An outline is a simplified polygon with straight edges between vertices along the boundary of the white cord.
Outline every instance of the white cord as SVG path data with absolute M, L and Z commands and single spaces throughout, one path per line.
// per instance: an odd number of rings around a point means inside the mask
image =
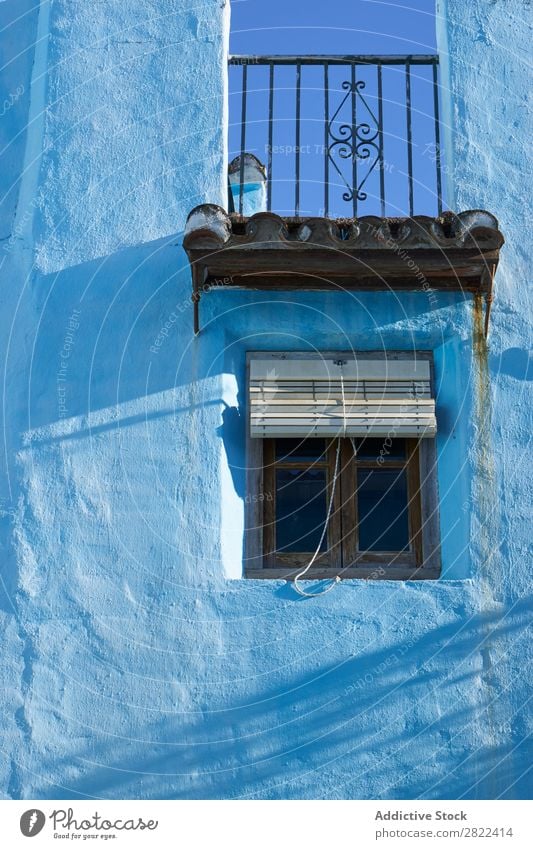
M 343 435 L 346 436 L 346 425 L 347 421 L 346 416 L 346 403 L 345 398 L 344 383 L 342 369 L 342 363 L 341 366 L 341 370 L 340 374 L 343 411 L 344 420 Z M 350 441 L 353 449 L 354 457 L 357 456 L 357 449 L 354 437 L 350 437 Z
M 333 589 L 342 580 L 338 574 L 330 585 L 323 590 L 316 592 L 307 592 L 299 586 L 299 582 L 304 575 L 308 572 L 319 555 L 322 544 L 325 537 L 331 516 L 338 475 L 341 446 L 341 439 L 338 437 L 337 444 L 335 466 L 328 509 L 324 526 L 317 548 L 308 564 L 294 579 L 294 588 L 299 595 L 310 598 L 324 595 Z M 340 366 L 340 373 L 343 413 L 343 433 L 345 436 L 346 428 L 346 408 L 342 367 L 342 363 Z M 352 443 L 355 452 L 355 446 L 352 439 Z
M 346 434 L 346 406 L 344 386 L 344 382 L 342 369 L 343 367 L 342 362 L 340 365 L 340 371 L 341 391 L 343 410 L 343 436 L 347 435 Z
M 339 437 L 337 444 L 335 466 L 327 515 L 318 545 L 311 559 L 308 564 L 294 579 L 294 587 L 298 594 L 307 597 L 317 597 L 325 594 L 335 587 L 342 579 L 337 575 L 330 585 L 326 588 L 318 592 L 308 592 L 301 588 L 298 583 L 303 576 L 309 571 L 319 554 L 325 537 L 332 511 L 339 467 L 341 442 Z

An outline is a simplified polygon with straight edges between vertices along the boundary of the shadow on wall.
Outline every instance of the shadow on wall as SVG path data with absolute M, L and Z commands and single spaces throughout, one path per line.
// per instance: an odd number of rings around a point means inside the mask
M 226 373 L 236 374 L 244 368 L 233 351 L 232 370 L 228 370 L 228 357 L 221 350 L 219 334 L 206 326 L 199 340 L 193 337 L 190 267 L 181 245 L 181 234 L 132 248 L 34 280 L 32 286 L 34 302 L 35 326 L 31 333 L 31 361 L 26 381 L 28 409 L 24 413 L 19 431 L 44 430 L 64 419 L 84 418 L 99 411 L 110 411 L 110 421 L 76 429 L 76 422 L 69 436 L 40 433 L 37 442 L 84 438 L 90 434 L 137 424 L 183 411 L 223 402 L 191 392 L 191 384 Z M 228 458 L 237 494 L 243 495 L 244 483 L 241 474 L 234 471 L 242 464 L 234 449 L 243 433 L 239 408 L 224 411 L 221 435 L 227 444 Z M 269 335 L 260 331 L 259 347 L 279 347 L 280 337 L 270 328 L 279 326 L 279 305 L 273 300 L 263 318 L 270 326 Z M 338 338 L 339 325 L 331 326 L 325 345 Z M 158 396 L 168 390 L 177 391 L 169 404 Z M 313 309 L 309 312 L 314 321 L 320 321 L 320 311 Z M 281 338 L 292 339 L 292 331 L 281 333 Z M 137 412 L 126 405 L 137 401 Z M 397 315 L 392 324 L 397 339 Z M 224 330 L 224 321 L 220 321 L 217 330 Z
M 7 472 L 0 475 L 0 558 L 6 577 L 7 591 L 0 585 L 0 608 L 13 613 L 11 599 L 15 597 L 20 564 L 20 548 L 15 549 L 15 523 L 23 527 L 30 561 L 48 533 L 47 524 L 31 521 L 31 499 L 43 500 L 41 484 L 49 494 L 44 500 L 50 503 L 52 483 L 64 480 L 60 501 L 56 503 L 53 521 L 68 523 L 76 500 L 72 482 L 90 487 L 91 475 L 97 467 L 99 486 L 107 464 L 84 464 L 83 455 L 95 450 L 95 458 L 109 456 L 108 468 L 119 469 L 123 450 L 142 451 L 148 468 L 152 443 L 174 447 L 186 419 L 207 421 L 209 429 L 218 426 L 223 406 L 217 382 L 218 373 L 212 368 L 214 341 L 207 335 L 202 341 L 202 357 L 198 356 L 198 342 L 193 338 L 190 269 L 179 234 L 132 248 L 46 276 L 36 274 L 25 288 L 20 309 L 13 314 L 7 370 L 6 423 L 3 451 Z M 148 487 L 140 481 L 137 494 Z M 70 464 L 72 456 L 77 464 L 74 470 Z
M 524 349 L 516 348 L 508 348 L 499 355 L 491 358 L 491 367 L 494 373 L 502 373 L 510 376 L 517 380 L 524 381 L 533 381 L 533 352 Z
M 75 417 L 185 385 L 206 376 L 210 358 L 206 357 L 191 364 L 191 351 L 193 343 L 190 269 L 179 234 L 118 253 L 44 277 L 38 277 L 34 282 L 37 316 L 28 387 L 31 392 L 30 424 L 34 429 L 58 421 L 58 375 L 65 378 L 67 401 L 63 417 Z
M 94 736 L 90 747 L 71 756 L 69 766 L 59 767 L 56 760 L 48 777 L 58 784 L 31 788 L 33 797 L 75 798 L 89 795 L 104 798 L 395 798 L 399 799 L 528 798 L 527 776 L 532 757 L 519 729 L 526 724 L 519 708 L 514 717 L 514 735 L 495 719 L 504 713 L 505 687 L 498 687 L 496 675 L 499 662 L 505 664 L 508 644 L 525 634 L 529 599 L 507 611 L 463 616 L 452 623 L 433 628 L 410 642 L 400 638 L 386 648 L 351 655 L 337 664 L 315 668 L 262 691 L 245 693 L 240 700 L 231 695 L 240 682 L 224 684 L 227 699 L 216 712 L 199 711 L 194 721 L 170 714 L 148 727 L 145 714 L 120 732 L 132 739 Z M 79 739 L 79 726 L 72 730 L 73 739 Z M 302 645 L 302 665 L 309 646 Z
M 245 425 L 245 418 L 239 407 L 231 407 L 226 404 L 222 414 L 222 424 L 217 430 L 217 434 L 223 441 L 235 493 L 244 500 L 246 493 L 244 453 L 243 448 L 246 440 Z
M 58 420 L 57 381 L 63 361 L 67 361 L 65 374 L 68 390 L 68 417 L 75 417 L 178 387 L 186 387 L 192 381 L 227 373 L 229 359 L 240 370 L 243 366 L 236 360 L 243 347 L 226 357 L 219 335 L 227 327 L 229 313 L 237 334 L 258 348 L 286 346 L 301 349 L 306 342 L 294 332 L 294 317 L 289 309 L 279 310 L 285 293 L 244 293 L 237 291 L 224 293 L 224 303 L 230 310 L 207 322 L 199 338 L 194 339 L 190 268 L 179 234 L 135 247 L 47 276 L 37 276 L 32 285 L 36 326 L 31 329 L 31 366 L 27 385 L 31 395 L 30 426 L 39 429 Z M 347 299 L 325 299 L 333 314 L 326 322 L 315 293 L 305 293 L 315 306 L 301 305 L 300 323 L 315 346 L 327 348 L 339 344 L 339 337 L 348 346 L 347 332 L 340 323 L 346 316 Z M 379 328 L 380 344 L 396 347 L 410 319 L 393 298 L 384 302 L 383 323 Z M 376 326 L 371 301 L 360 313 L 365 326 L 359 335 L 376 345 Z M 412 306 L 433 329 L 437 310 L 419 293 Z M 428 347 L 439 343 L 439 334 L 434 330 L 430 341 L 425 340 Z M 457 299 L 447 299 L 441 310 L 452 309 Z M 205 300 L 214 304 L 216 313 L 217 292 Z M 258 310 L 261 324 L 254 324 Z

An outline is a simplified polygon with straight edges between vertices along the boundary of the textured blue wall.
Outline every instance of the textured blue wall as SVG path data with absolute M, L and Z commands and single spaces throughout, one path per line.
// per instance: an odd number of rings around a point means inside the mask
M 1 555 L 5 588 L 0 609 L 4 635 L 2 709 L 6 732 L 0 763 L 2 792 L 11 797 L 205 797 L 436 798 L 526 796 L 526 696 L 529 485 L 524 458 L 530 428 L 525 342 L 528 337 L 520 151 L 527 137 L 520 82 L 527 41 L 519 21 L 523 3 L 449 2 L 439 39 L 451 49 L 445 76 L 450 84 L 456 208 L 486 207 L 499 217 L 508 241 L 498 278 L 489 352 L 474 339 L 475 309 L 463 296 L 343 294 L 272 295 L 217 291 L 202 299 L 202 335 L 193 339 L 189 268 L 180 245 L 186 215 L 198 202 L 224 203 L 225 51 L 229 10 L 218 0 L 193 5 L 179 0 L 138 0 L 117 6 L 110 21 L 108 4 L 59 0 L 30 11 L 18 37 L 30 45 L 20 74 L 34 77 L 11 114 L 25 144 L 11 152 L 17 165 L 16 207 L 6 207 L 4 232 L 17 234 L 3 251 L 2 338 L 7 338 Z M 299 600 L 288 583 L 242 580 L 244 357 L 246 349 L 305 347 L 322 348 L 422 348 L 434 350 L 438 391 L 438 442 L 444 575 L 440 582 L 345 582 L 322 599 Z M 1 3 L 2 22 L 18 16 L 19 2 Z M 489 74 L 506 62 L 497 81 Z

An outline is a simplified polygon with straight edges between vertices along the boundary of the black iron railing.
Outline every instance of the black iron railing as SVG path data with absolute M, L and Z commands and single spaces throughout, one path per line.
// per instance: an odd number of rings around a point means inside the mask
M 438 57 L 434 55 L 376 56 L 230 56 L 230 158 L 239 157 L 240 174 L 232 193 L 236 211 L 244 212 L 246 204 L 245 153 L 251 153 L 266 165 L 266 208 L 283 215 L 341 217 L 369 214 L 397 216 L 443 212 L 441 146 L 439 110 Z

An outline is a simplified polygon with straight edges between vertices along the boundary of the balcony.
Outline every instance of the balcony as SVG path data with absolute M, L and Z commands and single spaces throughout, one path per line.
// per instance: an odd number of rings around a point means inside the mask
M 476 210 L 456 214 L 445 210 L 437 55 L 394 56 L 231 56 L 229 62 L 229 152 L 227 210 L 208 203 L 196 208 L 189 215 L 184 242 L 192 267 L 195 334 L 199 332 L 199 303 L 201 294 L 219 286 L 259 289 L 427 290 L 465 291 L 486 296 L 486 330 L 492 296 L 492 284 L 503 240 L 496 218 L 486 211 Z
M 357 217 L 368 214 L 397 217 L 417 214 L 440 215 L 443 209 L 438 80 L 438 55 L 407 56 L 234 56 L 229 59 L 230 119 L 229 143 L 230 159 L 241 163 L 240 179 L 233 184 L 235 210 L 243 215 L 245 203 L 244 154 L 249 152 L 266 165 L 266 209 L 285 216 Z

